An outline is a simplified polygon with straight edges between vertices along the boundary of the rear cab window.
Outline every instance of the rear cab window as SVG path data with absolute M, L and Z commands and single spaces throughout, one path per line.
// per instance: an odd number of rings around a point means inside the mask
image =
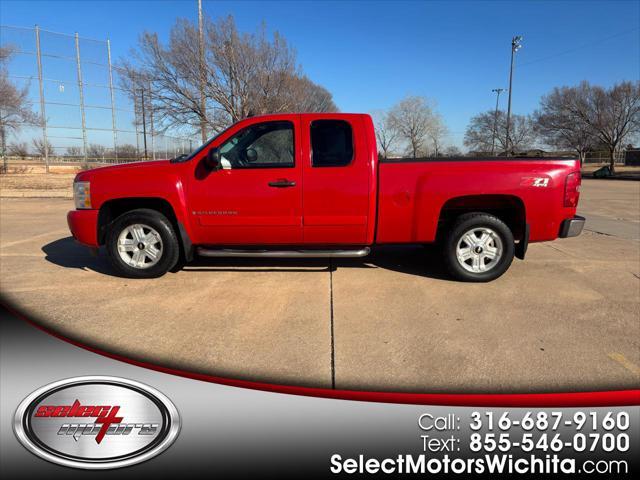
M 353 136 L 352 126 L 347 122 L 343 120 L 314 120 L 311 124 L 310 130 L 312 153 L 312 167 L 343 167 L 352 163 L 354 157 Z

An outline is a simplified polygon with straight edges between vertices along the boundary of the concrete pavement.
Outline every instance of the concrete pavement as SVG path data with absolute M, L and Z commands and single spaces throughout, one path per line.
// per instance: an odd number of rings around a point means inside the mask
M 640 240 L 640 182 L 636 181 L 602 180 L 583 180 L 582 190 L 583 194 L 580 199 L 579 212 L 589 218 L 585 228 L 589 231 L 631 240 Z
M 435 392 L 472 392 L 554 391 L 638 387 L 640 383 L 640 256 L 640 182 L 584 180 L 580 212 L 587 217 L 587 229 L 581 237 L 531 245 L 525 262 L 515 261 L 510 271 L 490 284 L 464 284 L 451 281 L 444 274 L 437 250 L 418 247 L 380 248 L 366 259 L 333 261 L 315 260 L 206 259 L 159 279 L 133 281 L 112 276 L 104 255 L 94 257 L 73 242 L 66 229 L 65 213 L 73 203 L 59 199 L 0 199 L 0 287 L 3 299 L 41 323 L 73 339 L 130 357 L 192 371 L 246 379 L 311 386 Z

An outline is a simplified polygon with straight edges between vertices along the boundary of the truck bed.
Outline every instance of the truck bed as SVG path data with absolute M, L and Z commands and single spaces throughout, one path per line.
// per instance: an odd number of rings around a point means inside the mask
M 475 158 L 461 157 L 459 158 L 397 159 L 380 160 L 378 170 L 378 203 L 376 243 L 426 243 L 435 241 L 439 223 L 442 219 L 442 213 L 452 209 L 472 209 L 477 198 L 482 194 L 486 210 L 486 195 L 490 195 L 497 209 L 506 204 L 518 206 L 524 210 L 526 223 L 531 225 L 529 242 L 552 240 L 558 236 L 561 222 L 575 214 L 575 209 L 563 207 L 564 184 L 567 174 L 580 171 L 579 161 L 575 158 L 527 157 Z

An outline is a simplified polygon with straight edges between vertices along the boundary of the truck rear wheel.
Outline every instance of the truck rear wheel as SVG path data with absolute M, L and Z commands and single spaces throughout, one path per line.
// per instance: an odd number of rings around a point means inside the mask
M 131 278 L 153 278 L 161 276 L 174 267 L 179 257 L 179 244 L 175 233 L 168 219 L 159 212 L 149 209 L 138 209 L 123 214 L 112 223 L 107 233 L 106 240 L 106 248 L 111 265 L 120 275 Z
M 496 217 L 485 213 L 468 213 L 460 216 L 453 224 L 444 242 L 445 261 L 451 275 L 459 280 L 474 282 L 484 282 L 493 280 L 501 276 L 511 265 L 514 255 L 514 240 L 512 232 L 506 224 Z

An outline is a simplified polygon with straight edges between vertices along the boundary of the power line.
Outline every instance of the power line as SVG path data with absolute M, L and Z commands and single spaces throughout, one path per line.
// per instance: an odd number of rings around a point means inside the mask
M 612 35 L 593 41 L 571 49 L 556 53 L 551 55 L 527 62 L 518 65 L 518 68 L 545 61 L 556 57 L 565 55 L 586 48 L 592 47 L 600 44 L 617 37 L 623 36 L 640 29 L 640 27 L 636 27 L 631 29 Z

